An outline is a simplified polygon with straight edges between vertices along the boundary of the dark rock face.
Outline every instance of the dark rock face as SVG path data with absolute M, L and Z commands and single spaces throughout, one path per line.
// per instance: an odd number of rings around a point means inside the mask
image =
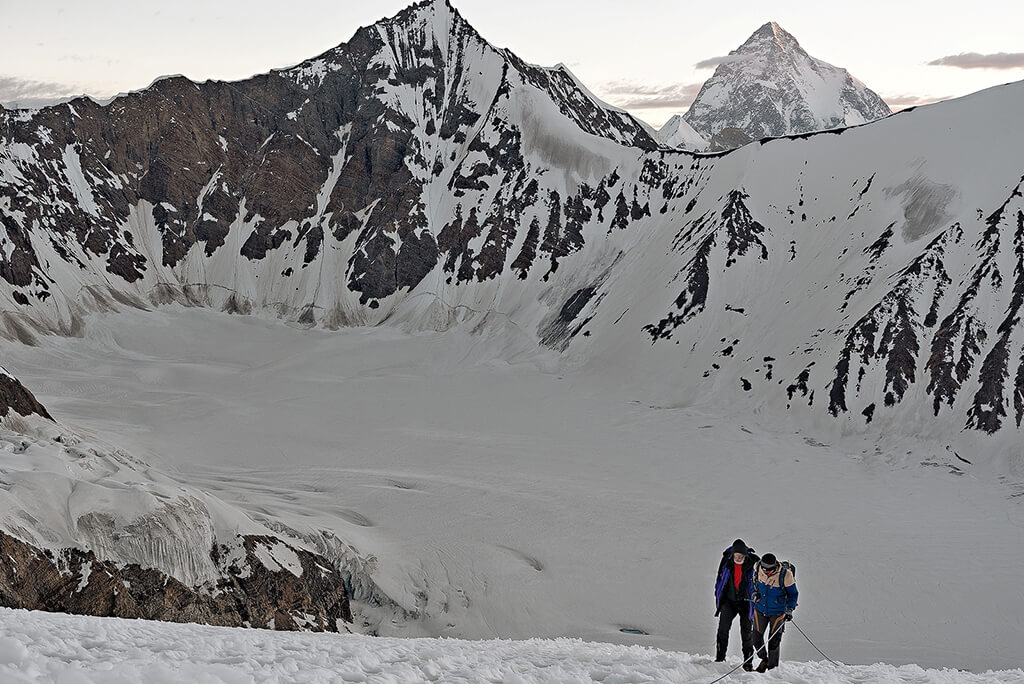
M 440 261 L 460 263 L 456 280 L 495 278 L 503 269 L 524 212 L 547 198 L 524 169 L 522 129 L 509 115 L 516 89 L 538 89 L 581 131 L 652 151 L 659 146 L 638 121 L 593 99 L 564 68 L 548 70 L 526 64 L 507 51 L 496 51 L 443 0 L 419 3 L 373 27 L 360 29 L 351 41 L 299 66 L 234 83 L 194 83 L 182 77 L 168 78 L 102 107 L 84 98 L 24 116 L 17 112 L 1 111 L 0 143 L 30 152 L 16 159 L 17 182 L 0 184 L 0 215 L 10 246 L 0 257 L 0 275 L 29 307 L 52 296 L 55 281 L 38 259 L 39 247 L 46 242 L 68 263 L 89 270 L 94 256 L 104 259 L 103 272 L 125 283 L 168 281 L 181 290 L 195 283 L 174 283 L 175 272 L 195 249 L 210 260 L 229 245 L 255 269 L 271 258 L 298 270 L 356 236 L 343 281 L 369 307 L 399 291 L 413 289 Z M 450 217 L 434 217 L 425 201 L 425 187 L 431 178 L 443 179 L 455 196 L 503 188 L 493 211 L 478 219 L 487 243 L 470 253 L 464 242 L 438 239 Z M 565 204 L 573 223 L 543 250 L 555 260 L 580 246 L 579 224 L 587 215 L 585 207 Z M 138 214 L 155 225 L 159 240 L 137 240 L 124 228 Z M 289 289 L 282 282 L 279 292 L 249 298 L 280 301 Z M 312 311 L 314 301 L 291 301 L 292 310 Z
M 274 538 L 249 536 L 241 538 L 245 558 L 232 561 L 218 557 L 216 548 L 210 554 L 223 565 L 224 577 L 212 592 L 191 588 L 157 570 L 97 560 L 93 552 L 67 548 L 57 553 L 42 551 L 0 531 L 0 552 L 5 560 L 0 566 L 0 606 L 106 617 L 134 618 L 238 627 L 247 626 L 285 630 L 339 631 L 339 622 L 352 622 L 348 595 L 341 577 L 328 561 L 300 549 L 290 549 L 301 561 L 301 577 L 286 569 L 270 570 L 259 559 L 260 549 L 284 543 Z
M 589 286 L 576 291 L 559 310 L 558 315 L 540 334 L 542 344 L 553 348 L 564 350 L 573 337 L 580 333 L 591 319 L 578 320 L 581 314 L 598 294 L 597 286 Z
M 767 248 L 760 238 L 766 228 L 752 217 L 744 202 L 750 197 L 742 191 L 735 190 L 729 193 L 719 216 L 708 212 L 679 231 L 675 239 L 675 248 L 681 251 L 694 250 L 694 255 L 677 276 L 685 282 L 685 288 L 676 299 L 674 304 L 677 311 L 671 311 L 658 322 L 647 325 L 644 329 L 655 340 L 671 338 L 673 331 L 704 310 L 707 300 L 710 284 L 709 262 L 716 245 L 723 236 L 726 252 L 725 269 L 734 266 L 740 258 L 755 250 L 759 260 L 767 260 L 769 256 Z
M 39 415 L 50 420 L 53 420 L 41 403 L 15 378 L 0 369 L 0 417 L 6 417 L 12 410 L 22 416 Z
M 709 141 L 707 151 L 713 153 L 737 148 L 752 142 L 753 138 L 742 129 L 734 127 L 725 127 L 713 135 Z

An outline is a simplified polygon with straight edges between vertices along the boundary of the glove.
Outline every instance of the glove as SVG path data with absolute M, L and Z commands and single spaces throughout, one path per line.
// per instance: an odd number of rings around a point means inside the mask
M 788 622 L 792 620 L 793 618 L 793 614 L 791 610 L 785 613 L 784 620 Z

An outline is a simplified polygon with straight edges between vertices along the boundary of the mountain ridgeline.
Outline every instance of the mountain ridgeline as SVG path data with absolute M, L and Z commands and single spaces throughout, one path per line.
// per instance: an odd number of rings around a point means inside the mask
M 514 328 L 582 363 L 608 358 L 680 405 L 698 400 L 772 411 L 846 432 L 884 430 L 938 434 L 1016 432 L 1024 419 L 1024 146 L 1014 115 L 1024 109 L 1024 86 L 1017 83 L 854 128 L 751 144 L 727 154 L 695 155 L 664 148 L 631 116 L 600 103 L 565 68 L 541 69 L 488 44 L 445 0 L 430 0 L 357 32 L 349 42 L 299 65 L 234 83 L 168 78 L 103 106 L 86 99 L 37 111 L 0 109 L 0 290 L 2 335 L 31 344 L 43 333 L 78 334 L 89 311 L 179 302 L 327 327 L 389 324 L 415 330 Z M 700 132 L 699 106 L 686 118 Z

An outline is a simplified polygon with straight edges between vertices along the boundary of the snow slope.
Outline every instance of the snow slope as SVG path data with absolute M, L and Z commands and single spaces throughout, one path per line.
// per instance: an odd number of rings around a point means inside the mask
M 202 491 L 180 484 L 124 451 L 51 422 L 38 419 L 22 419 L 0 428 L 0 470 L 5 485 L 0 493 L 0 526 L 36 547 L 55 551 L 70 547 L 93 549 L 101 558 L 159 568 L 188 585 L 212 584 L 220 575 L 209 553 L 216 539 L 229 543 L 237 534 L 271 534 L 268 529 Z
M 476 642 L 447 639 L 398 639 L 286 633 L 57 615 L 0 609 L 0 678 L 11 683 L 48 681 L 105 684 L 109 682 L 167 684 L 188 680 L 210 684 L 243 684 L 251 682 L 363 682 L 381 684 L 418 684 L 424 682 L 500 682 L 511 684 L 566 682 L 642 683 L 709 682 L 735 668 L 736 662 L 713 664 L 709 658 L 648 648 L 592 643 L 574 639 Z M 733 674 L 732 681 L 813 682 L 828 684 L 1008 684 L 1022 681 L 1024 670 L 989 671 L 981 675 L 952 670 L 927 670 L 914 666 L 895 667 L 887 665 L 846 666 L 817 662 L 788 662 L 768 675 Z
M 712 576 L 723 548 L 737 537 L 798 564 L 801 598 L 797 618 L 822 650 L 843 662 L 911 664 L 975 669 L 1019 667 L 1024 606 L 1012 591 L 1024 559 L 1022 483 L 956 460 L 941 440 L 890 436 L 884 443 L 855 434 L 827 438 L 743 407 L 670 406 L 653 401 L 647 378 L 625 379 L 614 366 L 580 373 L 521 333 L 495 337 L 461 331 L 407 334 L 389 328 L 303 331 L 271 321 L 172 307 L 153 312 L 131 312 L 89 320 L 84 338 L 50 338 L 38 348 L 4 345 L 5 361 L 65 421 L 119 436 L 122 445 L 192 487 L 205 491 L 290 540 L 337 544 L 320 552 L 360 569 L 372 583 L 352 589 L 357 629 L 389 636 L 492 638 L 570 637 L 706 653 L 713 647 Z M 802 639 L 786 637 L 784 656 L 795 661 L 820 657 Z
M 677 114 L 670 118 L 658 131 L 658 138 L 669 147 L 699 152 L 707 148 L 708 142 L 687 123 L 682 115 Z

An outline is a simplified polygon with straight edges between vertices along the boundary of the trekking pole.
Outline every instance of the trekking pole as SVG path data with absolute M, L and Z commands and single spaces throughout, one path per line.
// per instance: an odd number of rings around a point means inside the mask
M 794 621 L 790 620 L 793 625 L 815 649 L 820 654 L 829 662 L 838 667 L 842 666 L 838 663 L 830 658 L 816 646 L 801 628 Z

